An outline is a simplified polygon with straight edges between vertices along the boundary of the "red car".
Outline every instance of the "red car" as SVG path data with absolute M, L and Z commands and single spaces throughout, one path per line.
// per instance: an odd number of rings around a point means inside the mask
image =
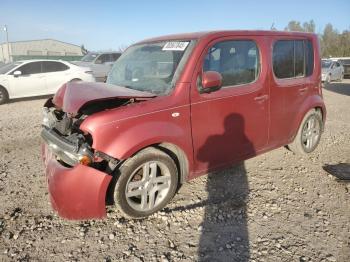
M 85 219 L 106 217 L 106 204 L 114 203 L 126 216 L 137 218 L 148 216 L 162 209 L 172 198 L 181 184 L 208 172 L 226 168 L 233 164 L 279 147 L 288 146 L 292 151 L 304 154 L 312 152 L 318 145 L 325 121 L 326 111 L 322 96 L 321 83 L 321 71 L 318 40 L 316 34 L 269 31 L 216 31 L 166 36 L 143 41 L 128 48 L 116 62 L 109 74 L 107 83 L 70 82 L 61 87 L 55 96 L 47 101 L 44 107 L 43 129 L 41 134 L 44 141 L 42 148 L 51 202 L 53 207 L 60 216 L 70 219 Z

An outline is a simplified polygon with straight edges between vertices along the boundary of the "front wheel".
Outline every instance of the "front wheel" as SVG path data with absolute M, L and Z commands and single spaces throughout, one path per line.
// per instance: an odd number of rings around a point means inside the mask
M 120 169 L 120 175 L 115 186 L 114 193 L 114 197 L 116 205 L 124 215 L 133 218 L 142 218 L 150 215 L 162 209 L 172 198 L 176 191 L 178 183 L 178 171 L 175 163 L 171 157 L 163 152 L 155 148 L 146 148 L 138 153 L 123 164 Z
M 8 101 L 9 97 L 8 93 L 6 89 L 0 86 L 0 105 L 3 104 L 4 104 Z
M 313 109 L 306 114 L 300 126 L 297 134 L 292 143 L 287 146 L 292 151 L 297 154 L 307 154 L 313 152 L 316 148 L 318 146 L 323 128 L 323 122 L 320 113 Z

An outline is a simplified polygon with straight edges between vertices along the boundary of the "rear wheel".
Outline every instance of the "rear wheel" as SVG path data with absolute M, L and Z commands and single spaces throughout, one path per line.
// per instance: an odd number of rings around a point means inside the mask
M 6 89 L 0 86 L 0 105 L 3 104 L 4 104 L 8 101 L 9 97 L 8 93 Z
M 306 114 L 299 128 L 297 135 L 292 143 L 287 146 L 292 151 L 297 154 L 306 154 L 310 153 L 315 150 L 319 143 L 321 136 L 323 125 L 322 119 L 320 113 L 313 109 Z
M 175 194 L 178 182 L 178 173 L 176 165 L 172 158 L 164 152 L 154 148 L 146 148 L 125 162 L 120 169 L 120 175 L 115 186 L 114 195 L 115 202 L 122 213 L 127 216 L 133 218 L 142 218 L 150 215 L 162 209 L 172 198 Z

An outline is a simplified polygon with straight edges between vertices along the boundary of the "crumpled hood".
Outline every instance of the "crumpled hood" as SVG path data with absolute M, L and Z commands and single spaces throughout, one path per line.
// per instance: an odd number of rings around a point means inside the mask
M 119 98 L 151 98 L 156 96 L 151 93 L 140 91 L 135 90 L 119 86 L 112 85 L 104 83 L 84 82 L 76 82 L 69 82 L 63 85 L 57 92 L 53 98 L 52 102 L 59 108 L 68 113 L 74 114 L 78 113 L 80 108 L 82 108 L 85 104 L 90 103 L 97 101 L 108 100 Z

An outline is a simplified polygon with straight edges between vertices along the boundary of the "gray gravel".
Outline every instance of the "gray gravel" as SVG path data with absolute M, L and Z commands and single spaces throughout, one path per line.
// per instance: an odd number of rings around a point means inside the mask
M 328 110 L 327 126 L 319 148 L 312 155 L 303 158 L 281 148 L 244 162 L 223 172 L 201 177 L 184 185 L 173 201 L 162 211 L 146 219 L 138 221 L 126 220 L 112 207 L 108 209 L 108 219 L 96 221 L 69 221 L 59 218 L 50 208 L 40 155 L 40 137 L 41 109 L 44 99 L 17 101 L 0 107 L 0 261 L 215 261 L 350 261 L 350 183 L 338 179 L 324 170 L 325 166 L 332 167 L 327 169 L 344 176 L 350 169 L 350 80 L 346 84 L 334 83 L 323 91 Z

